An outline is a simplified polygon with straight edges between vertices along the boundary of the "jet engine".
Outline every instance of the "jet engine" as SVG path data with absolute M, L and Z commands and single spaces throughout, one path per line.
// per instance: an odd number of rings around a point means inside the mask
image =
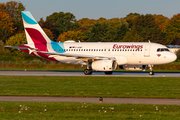
M 141 70 L 145 71 L 147 67 L 147 65 L 123 65 L 119 66 L 120 69 L 131 70 Z
M 93 61 L 91 66 L 93 70 L 100 71 L 112 71 L 116 69 L 117 67 L 117 62 L 114 60 L 100 60 L 96 61 Z

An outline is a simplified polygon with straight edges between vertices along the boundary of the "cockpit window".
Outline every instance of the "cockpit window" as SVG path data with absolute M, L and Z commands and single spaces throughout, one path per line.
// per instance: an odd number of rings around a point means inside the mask
M 157 52 L 168 51 L 170 50 L 166 48 L 159 48 L 158 47 Z

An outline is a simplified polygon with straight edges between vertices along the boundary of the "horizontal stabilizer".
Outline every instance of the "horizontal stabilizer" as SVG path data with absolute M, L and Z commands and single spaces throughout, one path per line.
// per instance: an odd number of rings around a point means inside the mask
M 36 48 L 31 48 L 23 47 L 11 46 L 5 46 L 3 47 L 9 48 L 13 48 L 23 50 L 27 50 L 31 49 L 32 50 L 36 50 Z

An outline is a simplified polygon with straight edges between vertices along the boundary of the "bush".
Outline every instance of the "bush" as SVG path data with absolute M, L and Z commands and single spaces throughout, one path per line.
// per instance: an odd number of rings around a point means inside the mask
M 179 49 L 176 53 L 177 57 L 177 60 L 175 61 L 180 61 L 180 51 Z

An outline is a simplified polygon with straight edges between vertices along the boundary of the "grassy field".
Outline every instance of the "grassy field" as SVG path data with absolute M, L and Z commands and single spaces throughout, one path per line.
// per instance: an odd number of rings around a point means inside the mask
M 44 102 L 0 102 L 0 118 L 3 119 L 23 120 L 30 119 L 37 120 L 41 119 L 45 120 L 56 119 L 65 119 L 63 120 L 70 119 L 79 119 L 77 120 L 84 119 L 97 119 L 95 120 L 104 119 L 111 119 L 115 120 L 120 119 L 140 119 L 149 120 L 149 119 L 153 120 L 155 119 L 172 120 L 180 119 L 180 106 L 176 105 L 144 105 L 138 104 L 140 105 L 128 104 L 103 104 L 81 103 L 62 103 L 54 102 L 50 103 Z
M 180 79 L 178 78 L 165 78 L 167 77 L 161 78 L 139 78 L 118 77 L 87 77 L 89 76 L 81 77 L 77 77 L 49 76 L 0 76 L 0 95 L 4 95 L 33 96 L 50 96 L 85 97 L 122 97 L 131 98 L 129 97 L 138 98 L 180 98 Z
M 72 68 L 72 69 L 67 68 L 69 69 L 65 69 L 51 68 L 0 68 L 0 70 L 11 71 L 18 71 L 16 70 L 21 71 L 26 71 L 24 70 L 29 71 L 82 71 L 83 72 L 85 68 L 80 68 L 76 69 Z M 152 70 L 155 72 L 180 72 L 180 70 Z M 118 72 L 116 71 L 123 72 L 142 72 L 142 70 L 138 71 L 129 71 L 121 69 L 117 69 L 114 71 Z M 147 69 L 148 70 L 144 71 L 148 73 L 150 71 Z

